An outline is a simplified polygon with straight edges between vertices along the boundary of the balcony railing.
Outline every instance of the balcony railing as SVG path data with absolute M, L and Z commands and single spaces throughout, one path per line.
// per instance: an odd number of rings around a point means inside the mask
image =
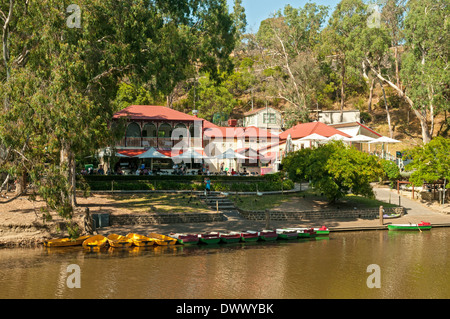
M 172 149 L 175 145 L 179 148 L 194 147 L 202 147 L 202 138 L 193 138 L 177 139 L 167 138 L 145 137 L 125 137 L 116 143 L 116 147 L 142 148 L 148 148 L 153 147 L 159 149 Z

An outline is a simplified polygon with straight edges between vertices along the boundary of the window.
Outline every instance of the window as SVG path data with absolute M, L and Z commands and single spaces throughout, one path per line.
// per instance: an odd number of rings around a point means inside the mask
M 141 137 L 141 134 L 140 127 L 138 124 L 133 122 L 128 125 L 126 132 L 126 137 Z
M 158 133 L 158 137 L 163 138 L 170 138 L 171 136 L 171 132 L 172 130 L 170 125 L 166 123 L 162 123 L 159 127 Z
M 276 122 L 276 114 L 274 113 L 264 113 L 263 116 L 263 123 L 266 124 L 275 124 Z
M 152 123 L 146 123 L 143 128 L 142 132 L 142 136 L 145 137 L 156 137 L 156 126 Z

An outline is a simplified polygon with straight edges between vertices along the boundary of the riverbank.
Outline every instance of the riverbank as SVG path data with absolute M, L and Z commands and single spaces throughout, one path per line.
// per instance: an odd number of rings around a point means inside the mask
M 242 219 L 237 211 L 224 211 L 225 220 L 217 222 L 163 224 L 157 225 L 121 225 L 105 227 L 98 230 L 100 234 L 106 235 L 110 233 L 126 234 L 132 232 L 147 234 L 151 232 L 157 232 L 167 234 L 173 232 L 198 233 L 208 231 L 234 231 L 255 230 L 267 228 L 300 227 L 326 226 L 332 231 L 385 230 L 388 224 L 397 223 L 416 223 L 422 221 L 430 222 L 435 227 L 450 227 L 450 205 L 428 205 L 399 194 L 395 191 L 382 187 L 374 187 L 377 199 L 386 202 L 400 198 L 401 203 L 405 208 L 406 214 L 400 218 L 392 219 L 385 219 L 382 226 L 378 219 L 343 218 L 339 219 L 305 220 L 300 222 L 272 221 L 267 225 L 265 221 L 253 221 Z M 62 237 L 66 235 L 62 218 L 52 213 L 52 221 L 44 221 L 39 208 L 44 207 L 44 201 L 32 202 L 25 197 L 20 197 L 13 200 L 4 198 L 1 204 L 0 223 L 0 247 L 24 247 L 41 245 L 44 240 L 57 237 Z M 81 225 L 84 208 L 89 206 L 91 213 L 130 214 L 130 209 L 123 205 L 118 205 L 108 194 L 98 194 L 86 199 L 78 198 L 79 209 L 75 212 L 73 221 Z M 291 201 L 282 203 L 277 209 L 287 210 L 302 209 L 302 199 L 296 198 Z M 145 212 L 133 210 L 133 214 L 145 214 Z M 136 200 L 139 205 L 142 204 Z

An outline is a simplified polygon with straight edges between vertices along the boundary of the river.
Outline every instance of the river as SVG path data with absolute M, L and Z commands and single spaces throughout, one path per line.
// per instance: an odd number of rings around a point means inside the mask
M 318 298 L 333 299 L 337 298 L 376 299 L 450 298 L 450 271 L 448 255 L 450 247 L 450 228 L 436 228 L 429 231 L 418 232 L 368 231 L 333 233 L 324 238 L 285 241 L 230 244 L 163 247 L 118 249 L 109 248 L 99 252 L 87 252 L 80 247 L 60 248 L 17 248 L 0 250 L 0 298 L 27 299 L 105 298 L 206 299 L 300 299 Z M 68 278 L 74 273 L 72 265 L 78 268 L 78 287 L 70 287 Z

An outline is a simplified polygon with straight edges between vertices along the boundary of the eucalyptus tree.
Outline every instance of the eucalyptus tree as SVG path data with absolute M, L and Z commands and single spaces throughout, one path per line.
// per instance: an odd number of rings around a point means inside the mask
M 398 95 L 404 99 L 420 121 L 422 138 L 425 144 L 431 140 L 434 130 L 434 118 L 440 112 L 448 110 L 449 82 L 449 63 L 448 59 L 450 55 L 448 42 L 449 30 L 449 8 L 448 1 L 442 0 L 435 1 L 429 0 L 420 1 L 414 0 L 409 0 L 406 7 L 402 31 L 404 39 L 402 43 L 404 52 L 401 56 L 401 64 L 399 73 L 393 73 L 391 69 L 382 67 L 382 62 L 391 56 L 390 50 L 384 49 L 385 56 L 383 57 L 378 47 L 378 54 L 373 54 L 373 48 L 366 47 L 364 61 L 366 65 L 382 83 L 387 84 L 396 91 Z M 392 80 L 391 75 L 399 74 L 399 80 Z M 386 43 L 392 44 L 393 35 L 391 34 L 391 41 Z M 384 40 L 383 47 L 387 48 Z
M 0 112 L 0 141 L 7 151 L 21 161 L 13 161 L 11 157 L 4 157 L 3 167 L 11 173 L 17 173 L 19 162 L 23 172 L 28 176 L 52 209 L 56 209 L 64 216 L 70 216 L 75 204 L 75 154 L 92 153 L 112 142 L 112 134 L 109 123 L 115 110 L 114 99 L 121 81 L 126 79 L 132 83 L 147 84 L 149 91 L 165 94 L 172 91 L 175 85 L 187 76 L 185 71 L 195 60 L 204 72 L 209 72 L 212 78 L 218 78 L 218 68 L 229 71 L 232 66 L 229 56 L 235 44 L 235 27 L 225 1 L 178 0 L 174 1 L 152 0 L 126 0 L 122 1 L 80 0 L 74 10 L 68 10 L 71 1 L 45 0 L 38 2 L 18 1 L 12 10 L 8 41 L 10 60 L 22 63 L 10 63 L 10 78 L 2 82 L 1 91 L 3 98 L 8 98 L 9 106 Z M 8 73 L 4 71 L 1 77 L 8 78 Z
M 340 85 L 340 105 L 341 115 L 344 108 L 346 100 L 346 88 L 352 72 L 355 75 L 360 74 L 359 52 L 356 48 L 357 43 L 361 35 L 362 30 L 366 29 L 368 15 L 367 6 L 362 0 L 343 0 L 338 3 L 329 20 L 327 25 L 321 33 L 321 54 L 329 58 L 336 71 L 339 75 Z
M 283 99 L 288 105 L 286 118 L 292 123 L 286 123 L 292 125 L 299 121 L 307 121 L 309 114 L 309 108 L 316 97 L 315 90 L 320 82 L 320 69 L 313 49 L 318 44 L 320 31 L 328 12 L 329 7 L 308 3 L 302 8 L 296 9 L 289 5 L 278 12 L 272 17 L 263 21 L 255 38 L 256 44 L 260 48 L 261 56 L 260 64 L 264 70 L 265 78 L 271 83 L 275 98 Z

